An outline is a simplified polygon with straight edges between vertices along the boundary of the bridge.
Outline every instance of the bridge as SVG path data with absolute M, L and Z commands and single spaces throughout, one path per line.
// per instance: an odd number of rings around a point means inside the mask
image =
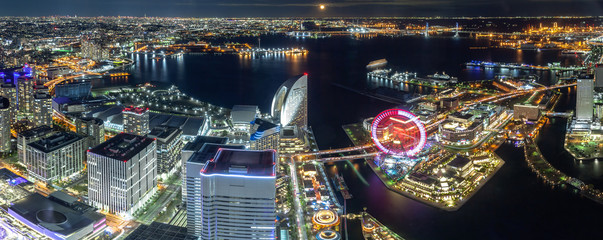
M 547 112 L 545 115 L 549 117 L 554 117 L 571 118 L 573 115 L 573 111 L 571 112 Z

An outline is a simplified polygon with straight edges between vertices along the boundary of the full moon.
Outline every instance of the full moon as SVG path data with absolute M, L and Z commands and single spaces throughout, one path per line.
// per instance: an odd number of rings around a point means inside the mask
M 320 4 L 319 6 L 320 10 L 324 10 L 325 9 L 325 5 L 324 4 Z

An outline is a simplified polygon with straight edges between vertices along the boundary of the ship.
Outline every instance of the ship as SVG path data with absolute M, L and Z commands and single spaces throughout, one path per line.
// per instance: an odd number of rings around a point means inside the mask
M 343 197 L 343 198 L 347 200 L 352 198 L 352 196 L 349 192 L 348 190 L 349 190 L 342 175 L 341 174 L 337 174 L 333 179 L 334 184 L 337 186 L 337 190 L 340 191 Z
M 441 73 L 443 74 L 440 74 L 436 72 L 436 73 L 432 75 L 428 75 L 427 78 L 437 80 L 444 80 L 449 81 L 453 83 L 455 83 L 459 80 L 458 79 L 457 77 L 452 77 L 448 75 L 444 72 Z
M 382 68 L 386 66 L 388 62 L 386 59 L 381 59 L 373 61 L 372 61 L 365 67 L 370 70 L 378 69 Z
M 565 56 L 582 55 L 588 53 L 585 51 L 575 50 L 571 50 L 568 49 L 561 51 L 561 55 Z

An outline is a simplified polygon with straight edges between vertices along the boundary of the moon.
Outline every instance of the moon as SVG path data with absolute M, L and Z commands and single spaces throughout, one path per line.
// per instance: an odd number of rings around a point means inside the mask
M 327 7 L 323 4 L 320 4 L 319 6 L 320 10 L 323 10 Z

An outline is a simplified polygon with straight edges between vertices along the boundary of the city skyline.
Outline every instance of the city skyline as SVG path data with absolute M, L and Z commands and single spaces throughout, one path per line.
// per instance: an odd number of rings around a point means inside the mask
M 218 16 L 220 7 L 248 10 L 252 15 L 306 13 L 317 11 L 315 17 L 192 18 L 178 17 L 0 17 L 0 189 L 0 236 L 8 239 L 105 240 L 208 240 L 229 239 L 252 240 L 285 239 L 305 240 L 438 239 L 603 239 L 603 232 L 596 221 L 603 209 L 603 112 L 603 17 L 504 17 L 424 18 L 376 17 L 342 18 L 328 17 L 338 12 L 367 14 L 371 11 L 403 13 L 398 9 L 427 9 L 457 15 L 456 7 L 486 15 L 485 6 L 500 12 L 536 4 L 543 6 L 527 11 L 540 14 L 568 1 L 502 1 L 497 3 L 458 1 L 391 1 L 335 0 L 328 2 L 277 2 L 272 0 L 186 1 L 165 3 L 160 1 L 112 0 L 101 6 L 94 1 L 83 4 L 94 11 L 142 11 L 149 8 L 186 13 L 177 7 L 187 6 L 191 13 L 204 6 Z M 57 10 L 82 9 L 74 0 L 55 1 Z M 599 4 L 586 0 L 576 6 L 596 8 Z
M 83 16 L 118 16 L 181 17 L 297 17 L 430 17 L 434 16 L 453 17 L 471 17 L 482 16 L 486 17 L 525 16 L 596 16 L 603 11 L 603 4 L 593 0 L 581 0 L 577 1 L 563 0 L 538 0 L 524 1 L 520 0 L 482 1 L 460 0 L 381 0 L 377 1 L 357 0 L 347 0 L 311 1 L 296 0 L 283 2 L 276 0 L 234 0 L 222 1 L 194 0 L 164 1 L 156 0 L 92 1 L 62 0 L 54 1 L 32 0 L 27 7 L 27 11 L 23 12 L 23 6 L 21 2 L 13 2 L 4 3 L 0 12 L 0 16 L 52 16 L 56 15 Z

